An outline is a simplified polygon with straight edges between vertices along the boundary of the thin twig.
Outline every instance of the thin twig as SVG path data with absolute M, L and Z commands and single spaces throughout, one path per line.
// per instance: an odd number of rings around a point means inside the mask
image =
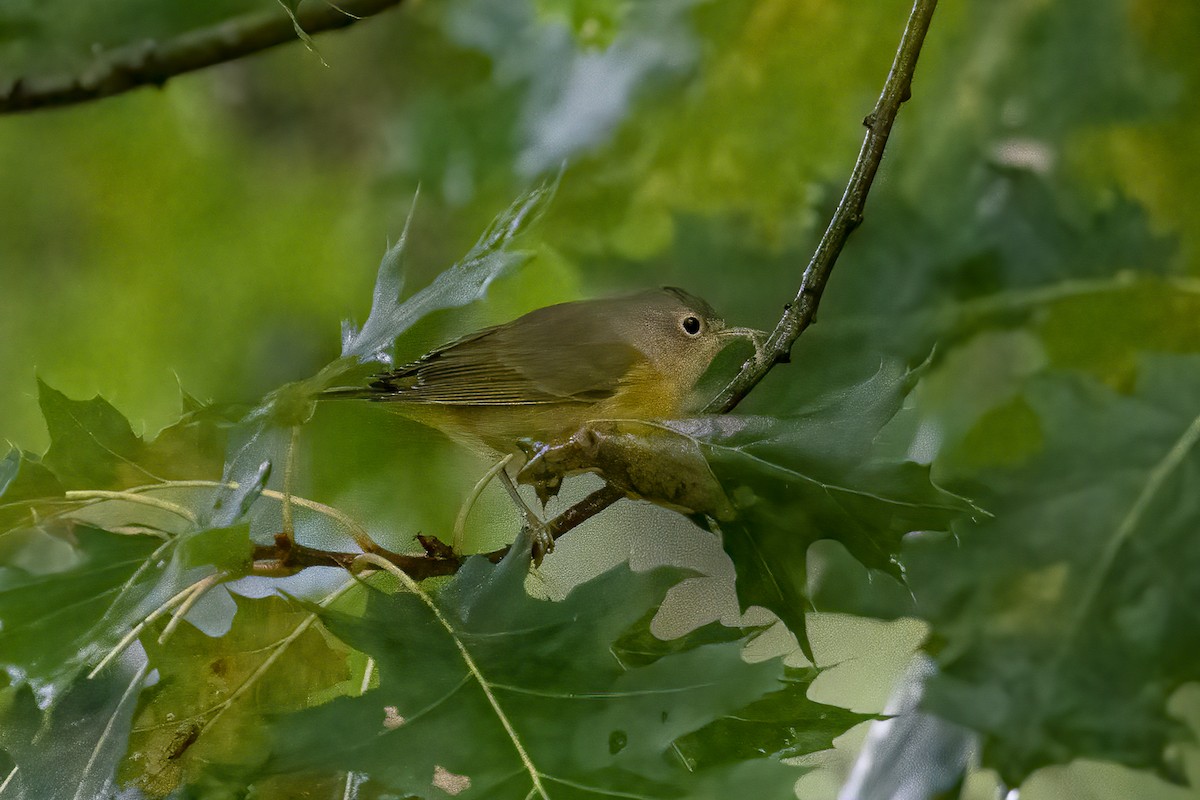
M 299 434 L 300 426 L 292 426 L 291 433 L 286 457 L 283 493 L 281 510 L 282 520 L 282 532 L 289 543 L 294 541 L 294 523 L 292 511 L 292 497 L 294 489 L 296 451 L 298 447 Z
M 911 84 L 917 61 L 937 0 L 916 0 L 887 79 L 875 108 L 864 120 L 867 132 L 848 184 L 817 248 L 804 271 L 794 300 L 785 307 L 785 311 L 760 352 L 744 362 L 737 376 L 705 406 L 702 413 L 728 413 L 765 377 L 775 364 L 788 362 L 793 343 L 815 319 L 817 308 L 831 271 L 849 236 L 862 222 L 866 199 L 882 159 L 885 146 L 900 106 L 911 97 Z M 555 539 L 626 496 L 621 489 L 607 484 L 548 522 L 547 527 Z
M 94 679 L 107 665 L 130 645 L 138 636 L 143 629 L 163 614 L 170 610 L 183 601 L 194 591 L 196 584 L 191 584 L 170 598 L 154 610 L 123 636 L 108 652 L 104 657 L 91 671 L 87 676 L 89 680 Z
M 167 624 L 158 639 L 158 644 L 164 644 L 185 617 L 199 600 L 214 586 L 227 578 L 227 573 L 220 571 L 209 576 L 192 585 L 191 592 L 183 602 L 176 608 Z
M 788 362 L 793 344 L 803 331 L 814 322 L 817 308 L 831 271 L 851 232 L 862 223 L 866 199 L 882 159 L 885 147 L 900 106 L 911 98 L 911 86 L 917 60 L 938 0 L 916 0 L 912 10 L 889 74 L 875 108 L 863 121 L 867 131 L 859 155 L 844 193 L 818 245 L 803 274 L 794 300 L 786 306 L 783 314 L 764 346 L 765 358 L 747 359 L 737 376 L 704 408 L 705 413 L 725 413 L 733 409 L 770 370 L 777 363 Z
M 18 772 L 19 766 L 14 766 L 5 779 L 0 785 L 0 794 L 2 794 L 7 788 Z
M 64 493 L 64 497 L 69 501 L 95 501 L 112 500 L 136 503 L 153 507 L 175 514 L 193 524 L 197 522 L 196 515 L 190 510 L 177 504 L 151 497 L 126 491 L 92 490 L 72 490 Z
M 325 3 L 306 3 L 296 14 L 296 26 L 288 15 L 278 10 L 235 17 L 212 26 L 187 32 L 161 42 L 150 40 L 126 45 L 99 54 L 91 64 L 78 73 L 0 80 L 0 114 L 66 106 L 119 94 L 147 85 L 161 87 L 172 77 L 244 57 L 288 42 L 299 41 L 295 26 L 310 35 L 347 27 L 399 4 L 403 0 L 344 0 L 338 7 Z

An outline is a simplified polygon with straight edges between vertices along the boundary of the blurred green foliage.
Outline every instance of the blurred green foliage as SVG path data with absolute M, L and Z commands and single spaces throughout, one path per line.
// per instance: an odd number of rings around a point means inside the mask
M 282 466 L 220 499 L 211 487 L 162 495 L 191 514 L 97 503 L 79 512 L 64 493 L 218 476 L 230 419 L 191 398 L 252 404 L 287 382 L 308 378 L 338 356 L 340 320 L 367 318 L 375 266 L 421 190 L 406 249 L 410 293 L 460 258 L 517 193 L 566 164 L 556 200 L 526 246 L 533 258 L 495 279 L 481 303 L 424 317 L 396 343 L 397 358 L 550 302 L 652 284 L 679 284 L 705 297 L 736 324 L 772 324 L 841 189 L 909 8 L 905 2 L 458 0 L 412 4 L 315 41 L 328 67 L 298 44 L 94 104 L 0 119 L 0 434 L 18 446 L 0 465 L 0 648 L 8 671 L 0 689 L 0 782 L 16 762 L 26 782 L 51 769 L 30 739 L 87 718 L 72 734 L 100 759 L 62 766 L 100 793 L 108 777 L 92 773 L 127 756 L 110 734 L 141 736 L 168 765 L 123 763 L 121 776 L 166 776 L 142 787 L 163 794 L 181 778 L 213 797 L 270 750 L 261 713 L 333 714 L 368 707 L 400 669 L 357 684 L 367 652 L 386 664 L 388 623 L 361 623 L 389 602 L 411 617 L 425 612 L 410 594 L 321 611 L 260 597 L 240 582 L 230 630 L 182 628 L 174 634 L 244 676 L 262 666 L 243 657 L 290 633 L 320 667 L 290 672 L 304 699 L 264 691 L 205 738 L 184 724 L 152 729 L 200 676 L 148 627 L 142 638 L 163 683 L 131 702 L 139 677 L 121 660 L 91 683 L 80 677 L 126 630 L 190 582 L 244 565 L 228 534 L 243 503 L 253 503 L 249 531 L 261 541 L 279 528 Z M 1176 796 L 1148 773 L 1194 785 L 1200 772 L 1182 704 L 1200 678 L 1194 561 L 1197 384 L 1200 379 L 1200 202 L 1196 196 L 1200 6 L 1168 0 L 973 0 L 940 7 L 866 214 L 835 270 L 817 324 L 739 410 L 795 422 L 772 444 L 816 474 L 859 470 L 864 494 L 895 482 L 852 461 L 870 459 L 972 499 L 987 511 L 938 534 L 946 520 L 899 522 L 827 494 L 810 501 L 713 457 L 726 487 L 743 479 L 771 507 L 724 530 L 744 597 L 772 605 L 801 637 L 808 609 L 926 620 L 943 677 L 930 684 L 929 708 L 982 734 L 982 765 L 1031 790 L 1060 774 L 1044 767 L 1088 758 L 1144 769 L 1142 796 Z M 303 430 L 292 474 L 298 494 L 348 513 L 385 547 L 411 550 L 416 532 L 446 532 L 482 466 L 435 434 L 377 409 L 328 405 Z M 789 787 L 799 771 L 777 760 L 823 748 L 856 718 L 806 705 L 781 683 L 747 696 L 741 739 L 764 743 L 755 754 L 728 744 L 733 723 L 722 703 L 635 756 L 666 796 L 677 762 L 652 762 L 669 745 L 716 765 L 674 785 L 696 797 Z M 81 69 L 100 48 L 170 35 L 274 4 L 244 0 L 179 7 L 129 0 L 97 9 L 60 1 L 11 3 L 0 11 L 0 79 Z M 472 518 L 471 545 L 486 549 L 513 540 L 507 498 L 488 491 Z M 385 791 L 353 775 L 377 763 L 329 750 L 320 786 Z M 315 545 L 345 548 L 347 530 L 324 514 L 297 508 L 297 525 Z M 586 646 L 601 651 L 658 600 L 625 606 Z M 151 569 L 145 540 L 124 537 L 133 523 L 175 541 Z M 756 571 L 748 543 L 765 530 L 777 546 Z M 851 403 L 877 375 L 904 375 L 906 381 Z M 612 572 L 583 587 L 603 596 L 609 583 L 650 578 Z M 687 663 L 720 644 L 698 641 L 670 657 Z M 289 796 L 296 786 L 273 777 L 263 796 Z M 783 733 L 782 713 L 814 735 Z M 308 585 L 295 591 L 311 602 L 331 595 Z M 364 730 L 388 719 L 361 711 Z M 225 698 L 233 683 L 202 686 Z M 803 540 L 785 538 L 796 515 Z M 455 607 L 453 581 L 438 599 Z

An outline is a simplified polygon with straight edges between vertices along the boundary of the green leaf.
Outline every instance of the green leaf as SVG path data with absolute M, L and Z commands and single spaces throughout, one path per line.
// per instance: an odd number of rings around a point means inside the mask
M 142 536 L 123 536 L 80 526 L 50 528 L 49 534 L 74 540 L 75 561 L 68 569 L 40 574 L 12 567 L 0 567 L 0 663 L 16 668 L 21 677 L 39 689 L 62 690 L 82 664 L 97 658 L 127 630 L 125 620 L 104 623 L 114 608 L 129 601 L 131 579 L 152 571 L 146 568 L 161 542 Z
M 178 548 L 178 557 L 184 568 L 207 567 L 214 567 L 233 574 L 239 573 L 248 568 L 251 556 L 250 526 L 247 522 L 223 528 L 213 528 L 183 538 Z
M 816 670 L 790 670 L 784 687 L 678 740 L 679 752 L 692 763 L 709 764 L 736 762 L 766 757 L 785 758 L 809 754 L 831 748 L 834 739 L 870 716 L 815 702 L 807 697 L 808 688 L 818 674 Z
M 249 599 L 234 595 L 237 610 L 231 630 L 221 637 L 213 638 L 188 625 L 183 625 L 164 643 L 157 641 L 163 625 L 154 626 L 141 638 L 151 667 L 158 672 L 159 681 L 143 692 L 130 732 L 128 754 L 120 771 L 121 783 L 134 785 L 152 797 L 164 797 L 182 784 L 221 785 L 221 775 L 206 775 L 207 766 L 215 762 L 237 772 L 256 769 L 266 757 L 268 717 L 302 709 L 339 695 L 358 691 L 346 647 L 322 632 L 313 612 L 298 608 L 279 597 Z
M 519 548 L 498 567 L 474 558 L 431 600 L 406 591 L 371 593 L 362 617 L 325 610 L 321 620 L 338 637 L 376 660 L 380 685 L 359 698 L 344 698 L 281 720 L 270 770 L 357 771 L 394 791 L 429 797 L 440 776 L 459 776 L 463 797 L 523 798 L 540 786 L 549 796 L 583 797 L 625 792 L 677 795 L 694 779 L 672 750 L 672 742 L 779 687 L 779 662 L 744 663 L 739 642 L 711 644 L 664 656 L 649 664 L 629 668 L 613 656 L 612 643 L 654 605 L 676 578 L 669 571 L 635 574 L 622 566 L 578 587 L 561 603 L 532 599 L 524 591 L 529 548 Z M 329 740 L 328 730 L 341 731 L 337 740 Z
M 884 579 L 902 577 L 898 555 L 903 537 L 911 531 L 947 530 L 952 520 L 973 510 L 971 503 L 940 489 L 931 482 L 928 466 L 890 456 L 878 439 L 879 432 L 901 406 L 915 375 L 894 365 L 882 368 L 868 381 L 825 398 L 792 418 L 718 417 L 667 423 L 673 430 L 696 439 L 737 510 L 735 518 L 722 524 L 722 542 L 737 569 L 737 593 L 742 606 L 761 605 L 776 613 L 795 634 L 811 659 L 803 615 L 812 607 L 807 587 L 808 547 L 823 538 L 837 540 L 858 561 Z
M 328 67 L 329 66 L 321 55 L 310 35 L 303 29 L 296 15 L 296 11 L 302 0 L 278 0 L 278 2 L 290 19 L 292 23 L 294 32 L 307 49 L 320 59 L 322 66 Z
M 240 416 L 240 409 L 235 406 L 199 403 L 185 394 L 182 398 L 182 412 L 178 420 L 162 430 L 144 447 L 140 462 L 144 469 L 166 480 L 218 480 L 221 476 L 229 437 L 236 421 Z
M 124 488 L 142 484 L 159 482 L 160 478 L 145 469 L 137 463 L 143 453 L 144 444 L 132 431 L 127 420 L 111 404 L 98 396 L 86 401 L 72 400 L 39 380 L 39 402 L 52 442 L 43 460 L 67 489 L 95 489 Z
M 16 800 L 78 800 L 82 798 L 109 798 L 116 792 L 113 780 L 116 765 L 125 753 L 131 720 L 146 673 L 144 668 L 135 670 L 118 669 L 95 680 L 78 678 L 55 704 L 45 710 L 41 710 L 29 686 L 0 689 L 0 749 L 8 754 L 17 767 L 5 789 L 4 798 Z
M 12 447 L 0 464 L 0 534 L 21 523 L 31 523 L 35 517 L 30 513 L 36 510 L 41 514 L 56 499 L 61 499 L 64 489 L 57 477 L 48 469 L 36 455 Z
M 53 696 L 62 691 L 81 668 L 98 665 L 129 632 L 152 614 L 174 609 L 187 598 L 183 591 L 220 571 L 235 577 L 249 562 L 248 528 L 244 525 L 179 534 L 165 540 L 142 535 L 116 534 L 85 525 L 64 521 L 43 524 L 22 537 L 18 559 L 9 557 L 7 566 L 0 567 L 0 663 L 14 668 L 20 679 Z
M 702 514 L 720 520 L 724 546 L 736 565 L 738 594 L 743 608 L 758 604 L 775 612 L 795 633 L 811 658 L 803 615 L 812 605 L 807 586 L 808 547 L 819 540 L 836 539 L 864 567 L 900 579 L 899 553 L 902 537 L 911 531 L 946 530 L 953 519 L 973 509 L 971 504 L 934 486 L 927 466 L 888 455 L 889 446 L 877 442 L 881 430 L 897 412 L 918 375 L 892 363 L 861 384 L 822 396 L 818 402 L 791 418 L 718 416 L 660 422 L 602 420 L 588 424 L 566 441 L 550 445 L 523 441 L 530 458 L 517 476 L 522 482 L 534 484 L 542 498 L 555 494 L 562 477 L 591 470 L 631 495 L 686 513 Z
M 996 467 L 978 476 L 996 519 L 974 526 L 957 526 L 954 537 L 923 537 L 912 542 L 905 561 L 920 613 L 933 623 L 944 675 L 930 683 L 929 707 L 948 718 L 986 733 L 984 760 L 1014 786 L 1040 766 L 1082 756 L 1171 772 L 1163 754 L 1178 725 L 1166 713 L 1167 698 L 1182 684 L 1200 679 L 1200 623 L 1195 610 L 1200 602 L 1200 580 L 1194 566 L 1200 557 L 1194 522 L 1200 515 L 1200 496 L 1193 490 L 1200 471 L 1200 356 L 1146 357 L 1136 392 L 1124 397 L 1089 379 L 1058 374 L 1032 380 L 1022 398 L 1038 417 L 1046 448 L 1022 465 Z M 1002 424 L 991 435 L 1005 435 Z
M 113 490 L 173 480 L 212 480 L 219 477 L 230 420 L 226 414 L 216 406 L 185 412 L 178 421 L 148 442 L 134 434 L 126 418 L 106 400 L 98 396 L 86 401 L 75 400 L 39 381 L 39 400 L 52 442 L 42 461 L 66 489 Z
M 469 252 L 458 262 L 441 273 L 432 283 L 401 303 L 399 293 L 403 286 L 403 257 L 411 216 L 399 241 L 386 252 L 379 269 L 370 315 L 361 329 L 355 329 L 349 322 L 343 325 L 342 356 L 365 360 L 381 360 L 390 363 L 388 352 L 397 337 L 426 315 L 438 310 L 465 305 L 481 297 L 491 282 L 504 271 L 525 260 L 527 255 L 510 250 L 516 238 L 538 221 L 553 199 L 558 183 L 557 179 L 544 183 L 518 197 L 505 212 L 496 217 Z

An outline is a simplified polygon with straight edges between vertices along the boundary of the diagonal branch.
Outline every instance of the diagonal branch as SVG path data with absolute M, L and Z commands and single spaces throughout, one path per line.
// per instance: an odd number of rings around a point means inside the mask
M 737 376 L 703 408 L 703 413 L 728 413 L 765 377 L 775 364 L 789 361 L 791 348 L 802 332 L 815 321 L 816 311 L 831 271 L 849 236 L 862 222 L 866 200 L 881 161 L 886 144 L 900 106 L 911 98 L 911 85 L 918 57 L 938 0 L 915 0 L 891 69 L 875 108 L 863 121 L 867 132 L 845 191 L 814 253 L 804 271 L 794 300 L 786 305 L 784 313 L 769 337 L 763 351 L 744 362 Z M 626 496 L 621 489 L 608 485 L 595 491 L 546 525 L 555 539 Z
M 875 108 L 863 121 L 867 132 L 848 184 L 821 239 L 802 276 L 798 291 L 772 332 L 764 348 L 766 357 L 746 360 L 737 376 L 703 409 L 707 413 L 724 413 L 733 409 L 765 376 L 775 364 L 789 362 L 791 347 L 803 331 L 814 322 L 817 308 L 831 271 L 849 236 L 862 222 L 866 200 L 881 161 L 886 144 L 900 106 L 911 98 L 911 85 L 918 57 L 938 0 L 915 0 L 891 69 Z
M 243 15 L 160 42 L 152 40 L 127 45 L 100 53 L 93 63 L 78 73 L 0 80 L 0 114 L 64 106 L 107 97 L 149 85 L 161 87 L 172 77 L 241 58 L 298 39 L 297 27 L 308 35 L 343 28 L 400 4 L 401 0 L 344 0 L 337 5 L 311 2 L 295 12 L 294 20 L 281 10 Z

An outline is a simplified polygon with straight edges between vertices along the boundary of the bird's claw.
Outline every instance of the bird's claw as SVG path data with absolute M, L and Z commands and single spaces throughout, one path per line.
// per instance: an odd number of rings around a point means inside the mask
M 532 538 L 531 551 L 532 559 L 534 566 L 540 567 L 545 555 L 553 551 L 555 544 L 554 538 L 550 531 L 543 523 L 534 527 L 528 529 Z

